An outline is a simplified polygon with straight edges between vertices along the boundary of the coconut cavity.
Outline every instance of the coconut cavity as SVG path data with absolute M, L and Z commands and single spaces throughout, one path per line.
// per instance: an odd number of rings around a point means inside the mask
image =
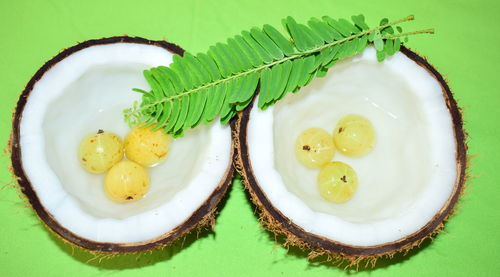
M 430 160 L 432 151 L 428 137 L 429 131 L 427 127 L 432 119 L 423 117 L 424 107 L 403 79 L 385 65 L 365 59 L 337 65 L 328 76 L 315 82 L 296 95 L 292 95 L 275 106 L 273 113 L 273 137 L 275 149 L 274 163 L 282 178 L 285 185 L 290 191 L 304 199 L 309 207 L 316 211 L 338 216 L 357 223 L 380 221 L 400 215 L 412 204 L 429 184 L 429 174 L 421 174 L 433 170 Z M 289 150 L 293 145 L 293 140 L 302 130 L 311 126 L 317 126 L 333 133 L 338 121 L 352 112 L 360 114 L 371 121 L 380 136 L 372 152 L 362 157 L 351 158 L 338 151 L 336 160 L 347 163 L 357 171 L 359 180 L 358 193 L 347 203 L 340 205 L 334 205 L 323 200 L 317 190 L 311 189 L 310 184 L 314 184 L 317 172 L 300 166 Z M 449 163 L 453 166 L 455 156 L 451 156 Z M 448 140 L 453 145 L 453 137 Z
M 144 194 L 140 200 L 127 203 L 116 203 L 109 199 L 103 186 L 106 174 L 94 174 L 85 170 L 80 163 L 78 149 L 82 138 L 98 129 L 114 133 L 124 139 L 131 129 L 124 123 L 122 110 L 140 99 L 140 94 L 132 92 L 132 88 L 149 88 L 142 75 L 144 69 L 171 63 L 174 50 L 181 54 L 182 49 L 164 42 L 155 43 L 141 39 L 124 37 L 91 41 L 66 50 L 43 67 L 32 87 L 28 86 L 23 95 L 30 95 L 24 106 L 18 107 L 19 122 L 14 122 L 13 163 L 17 175 L 21 177 L 21 185 L 34 192 L 28 198 L 42 218 L 51 218 L 45 223 L 67 240 L 88 249 L 102 251 L 139 251 L 163 245 L 157 241 L 168 242 L 190 230 L 212 213 L 230 182 L 231 174 L 232 148 L 230 127 L 215 123 L 187 131 L 183 138 L 174 140 L 167 156 L 156 166 L 146 168 L 149 176 L 148 191 L 132 191 L 138 195 Z M 107 243 L 106 247 L 95 242 Z M 17 154 L 23 159 L 15 160 Z
M 254 107 L 251 111 L 243 115 L 241 128 L 246 128 L 247 137 L 240 144 L 242 164 L 249 164 L 242 170 L 259 205 L 278 222 L 292 222 L 285 229 L 309 244 L 343 254 L 362 253 L 359 249 L 370 247 L 366 253 L 386 253 L 410 244 L 429 235 L 435 229 L 423 230 L 423 226 L 437 226 L 442 222 L 432 222 L 438 218 L 444 219 L 443 212 L 449 212 L 450 201 L 458 195 L 458 187 L 464 177 L 462 171 L 464 164 L 457 163 L 465 156 L 457 151 L 463 144 L 463 133 L 456 133 L 451 112 L 461 120 L 455 105 L 451 111 L 447 107 L 448 96 L 445 87 L 427 70 L 400 52 L 382 63 L 377 62 L 374 49 L 369 48 L 363 54 L 341 62 L 331 69 L 326 77 L 314 80 L 298 94 L 290 94 L 274 106 L 264 111 Z M 303 166 L 294 154 L 295 140 L 301 132 L 309 128 L 318 127 L 328 131 L 332 134 L 339 119 L 350 114 L 359 114 L 371 122 L 377 135 L 372 149 L 360 157 L 349 157 L 338 151 L 333 159 L 350 165 L 356 173 L 358 181 L 357 191 L 350 200 L 343 203 L 332 203 L 323 198 L 316 186 L 317 170 Z M 408 240 L 406 244 L 393 247 L 382 246 Z M 318 242 L 318 237 L 328 240 Z

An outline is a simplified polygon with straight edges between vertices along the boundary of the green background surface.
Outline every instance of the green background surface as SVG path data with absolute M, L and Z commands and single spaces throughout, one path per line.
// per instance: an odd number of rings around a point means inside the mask
M 500 5 L 498 1 L 447 1 L 421 0 L 404 3 L 399 1 L 307 1 L 217 1 L 12 1 L 0 0 L 0 143 L 6 146 L 11 128 L 11 113 L 24 86 L 39 67 L 63 49 L 85 40 L 125 34 L 153 39 L 166 39 L 194 52 L 203 51 L 213 44 L 252 26 L 268 23 L 279 27 L 281 18 L 291 15 L 301 22 L 313 16 L 349 17 L 354 14 L 364 13 L 369 24 L 375 24 L 383 17 L 394 19 L 415 13 L 417 20 L 405 25 L 407 31 L 431 27 L 436 29 L 436 35 L 413 37 L 407 45 L 428 58 L 447 78 L 464 113 L 465 128 L 469 134 L 469 153 L 473 155 L 471 173 L 475 177 L 468 182 L 469 188 L 460 205 L 460 212 L 447 223 L 445 231 L 431 243 L 424 243 L 421 249 L 412 251 L 406 256 L 398 255 L 393 261 L 381 260 L 375 269 L 345 272 L 340 268 L 308 262 L 302 252 L 293 249 L 289 252 L 277 244 L 269 233 L 260 227 L 252 205 L 239 182 L 232 187 L 217 219 L 217 224 L 214 232 L 202 232 L 197 240 L 195 235 L 188 236 L 183 245 L 179 243 L 169 248 L 149 254 L 119 257 L 100 261 L 91 255 L 65 244 L 48 232 L 21 200 L 11 185 L 8 154 L 1 155 L 0 181 L 0 276 L 93 276 L 98 275 L 153 276 L 339 276 L 351 274 L 362 276 L 500 276 L 500 245 L 499 172 L 499 118 L 500 90 L 498 73 L 500 36 L 498 36 Z

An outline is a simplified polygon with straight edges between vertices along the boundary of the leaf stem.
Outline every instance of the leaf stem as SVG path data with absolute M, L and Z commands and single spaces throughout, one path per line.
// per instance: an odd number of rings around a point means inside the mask
M 392 39 L 396 38 L 401 37 L 412 35 L 421 34 L 434 34 L 434 29 L 424 29 L 426 30 L 421 30 L 417 31 L 409 32 L 398 34 L 396 34 L 388 36 L 384 36 L 383 38 L 388 39 Z
M 260 71 L 262 70 L 284 62 L 312 54 L 320 51 L 326 48 L 334 46 L 354 39 L 388 27 L 409 21 L 414 20 L 413 14 L 389 23 L 368 29 L 357 34 L 316 47 L 284 58 L 237 74 L 201 86 L 169 97 L 165 97 L 159 100 L 140 107 L 136 110 L 131 112 L 130 116 L 136 112 L 142 111 L 167 101 L 171 101 L 189 94 L 194 93 L 218 84 L 256 72 Z M 427 33 L 431 33 L 432 28 L 427 30 L 425 30 L 383 37 L 387 39 L 414 34 Z

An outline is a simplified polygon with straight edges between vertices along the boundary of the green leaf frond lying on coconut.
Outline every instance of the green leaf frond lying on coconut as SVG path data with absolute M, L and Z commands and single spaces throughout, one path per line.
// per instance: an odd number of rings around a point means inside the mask
M 144 75 L 152 90 L 133 89 L 142 94 L 142 101 L 128 109 L 124 110 L 125 120 L 131 126 L 139 124 L 146 126 L 155 125 L 154 129 L 161 129 L 177 137 L 182 136 L 184 130 L 195 127 L 201 123 L 209 123 L 219 116 L 224 125 L 238 112 L 248 106 L 256 92 L 256 87 L 260 86 L 259 108 L 264 109 L 281 99 L 289 92 L 296 92 L 311 81 L 315 76 L 324 77 L 328 70 L 340 60 L 361 53 L 369 44 L 373 44 L 377 52 L 377 59 L 381 61 L 397 52 L 403 40 L 407 42 L 408 36 L 435 32 L 429 29 L 405 33 L 398 24 L 415 19 L 410 16 L 391 22 L 386 18 L 382 19 L 379 25 L 374 27 L 367 26 L 364 15 L 351 16 L 351 21 L 344 19 L 335 19 L 325 16 L 320 19 L 312 18 L 305 24 L 299 24 L 291 16 L 281 20 L 287 35 L 282 34 L 275 28 L 267 24 L 260 28 L 254 27 L 228 39 L 226 43 L 219 43 L 210 47 L 207 52 L 194 55 L 187 52 L 182 57 L 175 54 L 171 66 L 160 66 L 144 71 Z

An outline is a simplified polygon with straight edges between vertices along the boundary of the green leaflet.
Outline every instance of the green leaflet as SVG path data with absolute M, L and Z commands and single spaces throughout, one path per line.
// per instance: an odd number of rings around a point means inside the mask
M 244 69 L 248 69 L 252 67 L 252 65 L 250 60 L 246 55 L 232 54 L 233 57 L 243 70 Z M 239 53 L 242 51 L 240 47 L 234 38 L 228 38 L 227 43 L 229 48 L 232 49 L 233 53 Z
M 280 32 L 270 25 L 267 24 L 263 26 L 263 28 L 264 32 L 270 37 L 283 53 L 284 55 L 289 56 L 295 53 L 297 51 L 296 50 L 293 44 L 280 33 Z
M 284 56 L 283 52 L 282 51 L 271 39 L 267 34 L 263 32 L 259 29 L 255 27 L 251 29 L 251 34 L 254 40 L 256 40 L 268 53 L 274 60 L 278 60 L 283 58 Z
M 207 72 L 208 73 L 210 77 L 210 81 L 215 81 L 220 79 L 221 77 L 221 73 L 220 73 L 216 64 L 214 60 L 204 53 L 198 53 L 197 57 L 203 67 L 203 70 Z
M 377 57 L 380 61 L 400 50 L 402 37 L 405 41 L 408 36 L 421 33 L 433 33 L 432 29 L 405 33 L 398 24 L 414 19 L 412 15 L 393 22 L 383 18 L 379 25 L 371 28 L 366 23 L 363 15 L 355 15 L 350 19 L 335 19 L 325 16 L 320 19 L 312 18 L 305 24 L 297 23 L 291 16 L 282 20 L 285 35 L 270 25 L 265 25 L 261 28 L 254 27 L 235 36 L 227 39 L 226 43 L 218 43 L 210 47 L 206 53 L 193 54 L 186 52 L 183 57 L 174 54 L 171 66 L 160 66 L 144 71 L 144 76 L 151 90 L 133 89 L 142 94 L 142 103 L 136 103 L 129 109 L 124 110 L 125 120 L 131 125 L 142 123 L 146 125 L 155 125 L 154 129 L 161 129 L 175 136 L 181 136 L 186 129 L 195 127 L 201 123 L 209 123 L 219 116 L 222 123 L 227 123 L 237 112 L 242 110 L 251 103 L 258 86 L 260 95 L 257 103 L 260 109 L 264 109 L 280 100 L 289 92 L 297 92 L 315 77 L 323 77 L 338 60 L 352 56 L 363 51 L 372 42 L 377 50 Z
M 221 83 L 221 85 L 214 87 L 212 87 L 212 92 L 213 93 L 209 94 L 209 98 L 211 104 L 208 112 L 204 119 L 205 122 L 210 122 L 219 114 L 224 102 L 226 95 L 227 90 L 226 87 L 226 83 Z
M 251 47 L 250 54 L 259 57 L 258 61 L 260 65 L 262 62 L 266 63 L 270 63 L 274 60 L 273 59 L 267 51 L 253 38 L 249 32 L 243 30 L 242 35 L 242 36 L 245 42 Z
M 358 15 L 356 16 L 352 16 L 351 18 L 353 22 L 354 22 L 357 27 L 363 30 L 368 30 L 369 28 L 369 26 L 365 23 L 365 19 L 363 15 Z
M 239 88 L 239 93 L 235 93 L 231 95 L 230 103 L 234 104 L 238 103 L 239 104 L 247 102 L 248 100 L 252 98 L 254 92 L 256 87 L 259 80 L 259 77 L 256 71 L 250 74 L 242 77 L 241 78 L 241 82 L 242 82 Z
M 384 47 L 384 43 L 381 36 L 380 32 L 376 32 L 374 36 L 374 46 L 377 51 L 382 51 Z
M 285 91 L 290 92 L 295 92 L 299 82 L 304 65 L 304 59 L 297 59 L 292 63 L 292 67 L 290 75 L 288 79 L 287 85 L 285 89 Z
M 265 104 L 269 102 L 272 98 L 272 92 L 270 88 L 271 82 L 271 69 L 267 68 L 265 68 L 261 73 L 261 78 L 260 82 L 261 84 L 259 97 L 258 102 L 258 106 L 261 107 L 265 107 Z
M 287 91 L 285 91 L 286 86 L 291 72 L 292 66 L 292 61 L 287 61 L 283 63 L 278 65 L 279 66 L 281 67 L 281 73 L 279 79 L 278 78 L 276 84 L 277 84 L 275 89 L 273 89 L 273 92 L 274 96 L 273 100 L 276 101 L 280 99 L 284 96 Z M 271 69 L 275 70 L 277 66 L 276 66 Z

